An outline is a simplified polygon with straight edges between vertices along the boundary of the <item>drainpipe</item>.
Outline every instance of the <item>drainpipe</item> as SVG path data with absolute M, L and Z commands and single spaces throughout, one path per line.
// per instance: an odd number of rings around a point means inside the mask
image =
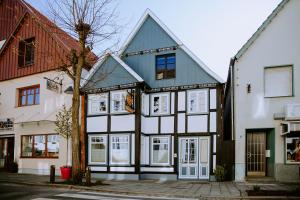
M 236 59 L 236 57 L 232 57 L 230 61 L 230 67 L 229 65 L 230 71 L 231 80 L 230 78 L 231 92 L 231 128 L 232 140 L 234 144 L 234 159 L 233 168 L 233 172 L 232 177 L 234 181 L 235 179 L 235 161 L 236 157 L 235 139 L 235 118 L 234 111 L 235 113 L 234 104 L 235 99 L 234 92 L 235 92 L 234 88 L 234 66 Z
M 231 126 L 232 128 L 231 132 L 232 132 L 231 134 L 232 140 L 235 140 L 235 125 L 234 120 L 235 122 L 234 117 L 235 116 L 234 113 L 235 109 L 234 108 L 234 104 L 235 106 L 234 102 L 235 98 L 234 100 L 234 66 L 236 59 L 236 57 L 232 57 L 234 58 L 231 58 L 230 63 L 230 67 L 229 65 L 230 70 L 230 74 L 231 78 L 230 82 L 231 88 Z

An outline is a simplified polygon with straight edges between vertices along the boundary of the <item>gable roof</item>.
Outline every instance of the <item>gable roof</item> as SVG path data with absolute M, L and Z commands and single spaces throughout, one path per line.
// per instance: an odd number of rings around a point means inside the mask
M 110 56 L 123 68 L 127 71 L 129 75 L 133 77 L 137 82 L 143 82 L 144 80 L 133 70 L 123 61 L 117 56 L 110 52 L 109 51 L 106 55 L 95 64 L 84 79 L 84 80 L 81 85 L 82 88 L 84 88 L 93 77 L 93 76 L 101 67 L 104 63 Z
M 250 38 L 242 47 L 237 53 L 235 56 L 236 59 L 238 59 L 243 56 L 243 55 L 248 49 L 255 41 L 260 35 L 267 27 L 278 14 L 290 0 L 282 0 L 281 2 L 273 11 L 262 24 L 257 30 Z
M 201 67 L 211 76 L 219 82 L 223 84 L 224 80 L 214 72 L 204 63 L 189 49 L 184 45 L 181 41 L 155 14 L 149 9 L 147 9 L 142 16 L 133 30 L 128 37 L 123 46 L 119 54 L 120 57 L 125 51 L 142 26 L 149 16 L 178 44 L 182 50 L 186 53 Z
M 28 15 L 32 16 L 38 24 L 47 31 L 49 35 L 59 43 L 61 44 L 65 51 L 69 51 L 72 49 L 79 50 L 80 47 L 78 41 L 60 28 L 46 17 L 34 8 L 29 4 L 23 0 L 17 0 L 20 4 L 20 5 L 24 7 L 25 11 L 25 12 L 10 35 L 4 43 L 0 49 L 0 55 L 2 54 L 5 48 L 13 38 L 14 35 L 22 24 L 21 22 L 22 22 L 27 15 Z M 91 51 L 89 54 L 89 59 L 90 57 L 92 64 L 97 59 L 96 55 L 94 55 Z

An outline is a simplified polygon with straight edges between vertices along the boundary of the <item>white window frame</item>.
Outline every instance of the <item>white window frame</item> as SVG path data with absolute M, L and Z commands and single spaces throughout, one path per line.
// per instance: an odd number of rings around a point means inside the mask
M 297 141 L 299 142 L 300 141 L 300 137 L 299 136 L 297 137 L 298 136 L 292 137 L 287 137 L 287 135 L 284 139 L 285 145 L 285 151 L 284 149 L 285 155 L 285 163 L 288 164 L 298 164 L 299 166 L 300 162 L 300 161 L 289 161 L 287 157 L 287 152 L 288 154 L 287 149 L 287 140 L 288 138 L 293 139 L 299 140 Z
M 115 166 L 122 165 L 130 165 L 131 161 L 131 134 L 111 134 L 109 139 L 110 157 L 109 155 L 110 164 L 113 165 L 117 165 Z M 112 148 L 113 144 L 112 140 L 113 142 L 113 137 L 124 137 L 124 136 L 128 137 L 128 162 L 118 163 L 120 162 L 113 162 L 112 160 L 113 150 Z
M 189 114 L 208 114 L 209 112 L 209 90 L 207 89 L 199 89 L 195 90 L 191 90 L 187 91 L 186 113 L 187 112 Z M 197 101 L 198 99 L 199 92 L 200 93 L 205 93 L 205 98 L 206 103 L 205 110 L 200 110 L 198 109 L 194 111 L 190 111 L 191 101 L 190 103 L 191 94 L 194 94 L 192 93 L 196 93 L 197 97 Z M 195 103 L 198 104 L 198 102 Z M 196 107 L 197 109 L 197 104 Z
M 126 99 L 127 91 L 123 90 L 118 90 L 120 91 L 114 91 L 110 92 L 110 112 L 114 114 L 123 113 L 128 113 L 128 111 L 127 111 L 125 106 L 126 102 Z M 116 94 L 122 95 L 121 96 L 122 99 L 120 100 L 123 101 L 123 105 L 124 107 L 122 108 L 125 108 L 118 111 L 116 111 L 113 109 L 114 105 L 114 100 L 113 96 Z
M 154 116 L 165 115 L 169 115 L 170 113 L 170 93 L 157 93 L 155 94 L 151 94 L 151 104 L 150 102 L 151 106 L 150 107 L 151 111 L 151 115 Z M 155 113 L 154 112 L 154 99 L 155 97 L 159 97 L 161 98 L 162 96 L 166 96 L 167 98 L 167 110 L 166 112 L 162 112 L 161 108 L 161 104 L 159 107 L 159 112 Z
M 103 93 L 99 94 L 89 94 L 88 97 L 88 115 L 94 115 L 103 114 L 107 114 L 109 109 L 108 94 L 109 93 Z M 99 103 L 101 102 L 105 102 L 106 104 L 106 111 L 100 111 L 100 110 L 96 112 L 92 112 L 92 103 L 97 103 L 100 108 Z M 92 102 L 93 101 L 95 102 Z
M 285 97 L 292 97 L 294 94 L 294 88 L 293 75 L 294 77 L 293 72 L 294 74 L 293 69 L 294 71 L 293 66 L 294 65 L 283 65 L 281 66 L 276 66 L 268 67 L 264 67 L 264 78 L 263 76 L 264 82 L 264 97 L 267 98 Z M 268 94 L 267 93 L 267 82 L 266 78 L 267 70 L 272 70 L 272 69 L 274 70 L 282 68 L 281 69 L 287 68 L 285 69 L 290 68 L 291 72 L 290 87 L 291 87 L 290 90 L 290 94 L 284 95 L 278 95 L 272 94 L 274 95 Z M 277 81 L 279 80 L 274 80 Z
M 170 166 L 171 164 L 171 136 L 151 136 L 150 139 L 151 137 L 150 144 L 150 164 L 153 166 Z M 166 163 L 155 163 L 153 160 L 154 143 L 154 139 L 167 139 L 168 141 L 167 146 L 168 144 L 168 162 Z M 165 144 L 164 142 L 163 144 Z
M 107 159 L 108 147 L 107 134 L 103 135 L 105 134 L 92 134 L 88 135 L 88 164 L 106 165 L 107 163 Z M 104 143 L 106 148 L 105 149 L 105 162 L 92 162 L 91 159 L 91 153 L 92 137 L 100 137 L 104 138 L 104 142 L 98 142 L 100 143 Z

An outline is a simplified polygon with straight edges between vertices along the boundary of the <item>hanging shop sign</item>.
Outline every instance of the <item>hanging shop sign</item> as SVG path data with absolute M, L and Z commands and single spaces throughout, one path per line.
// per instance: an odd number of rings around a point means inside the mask
M 14 123 L 13 120 L 14 119 L 8 118 L 4 119 L 0 119 L 0 131 L 11 130 L 13 130 Z

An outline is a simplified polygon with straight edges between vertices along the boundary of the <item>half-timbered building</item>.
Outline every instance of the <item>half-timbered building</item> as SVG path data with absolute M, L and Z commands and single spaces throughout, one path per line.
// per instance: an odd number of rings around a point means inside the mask
M 147 10 L 134 29 L 119 54 L 107 53 L 91 70 L 82 86 L 82 91 L 84 95 L 83 111 L 85 115 L 82 125 L 86 134 L 87 148 L 86 155 L 83 159 L 86 165 L 90 167 L 94 177 L 117 179 L 199 179 L 208 180 L 213 179 L 213 171 L 217 162 L 218 136 L 223 129 L 220 122 L 222 113 L 222 93 L 223 87 L 222 80 L 188 49 L 150 10 Z

